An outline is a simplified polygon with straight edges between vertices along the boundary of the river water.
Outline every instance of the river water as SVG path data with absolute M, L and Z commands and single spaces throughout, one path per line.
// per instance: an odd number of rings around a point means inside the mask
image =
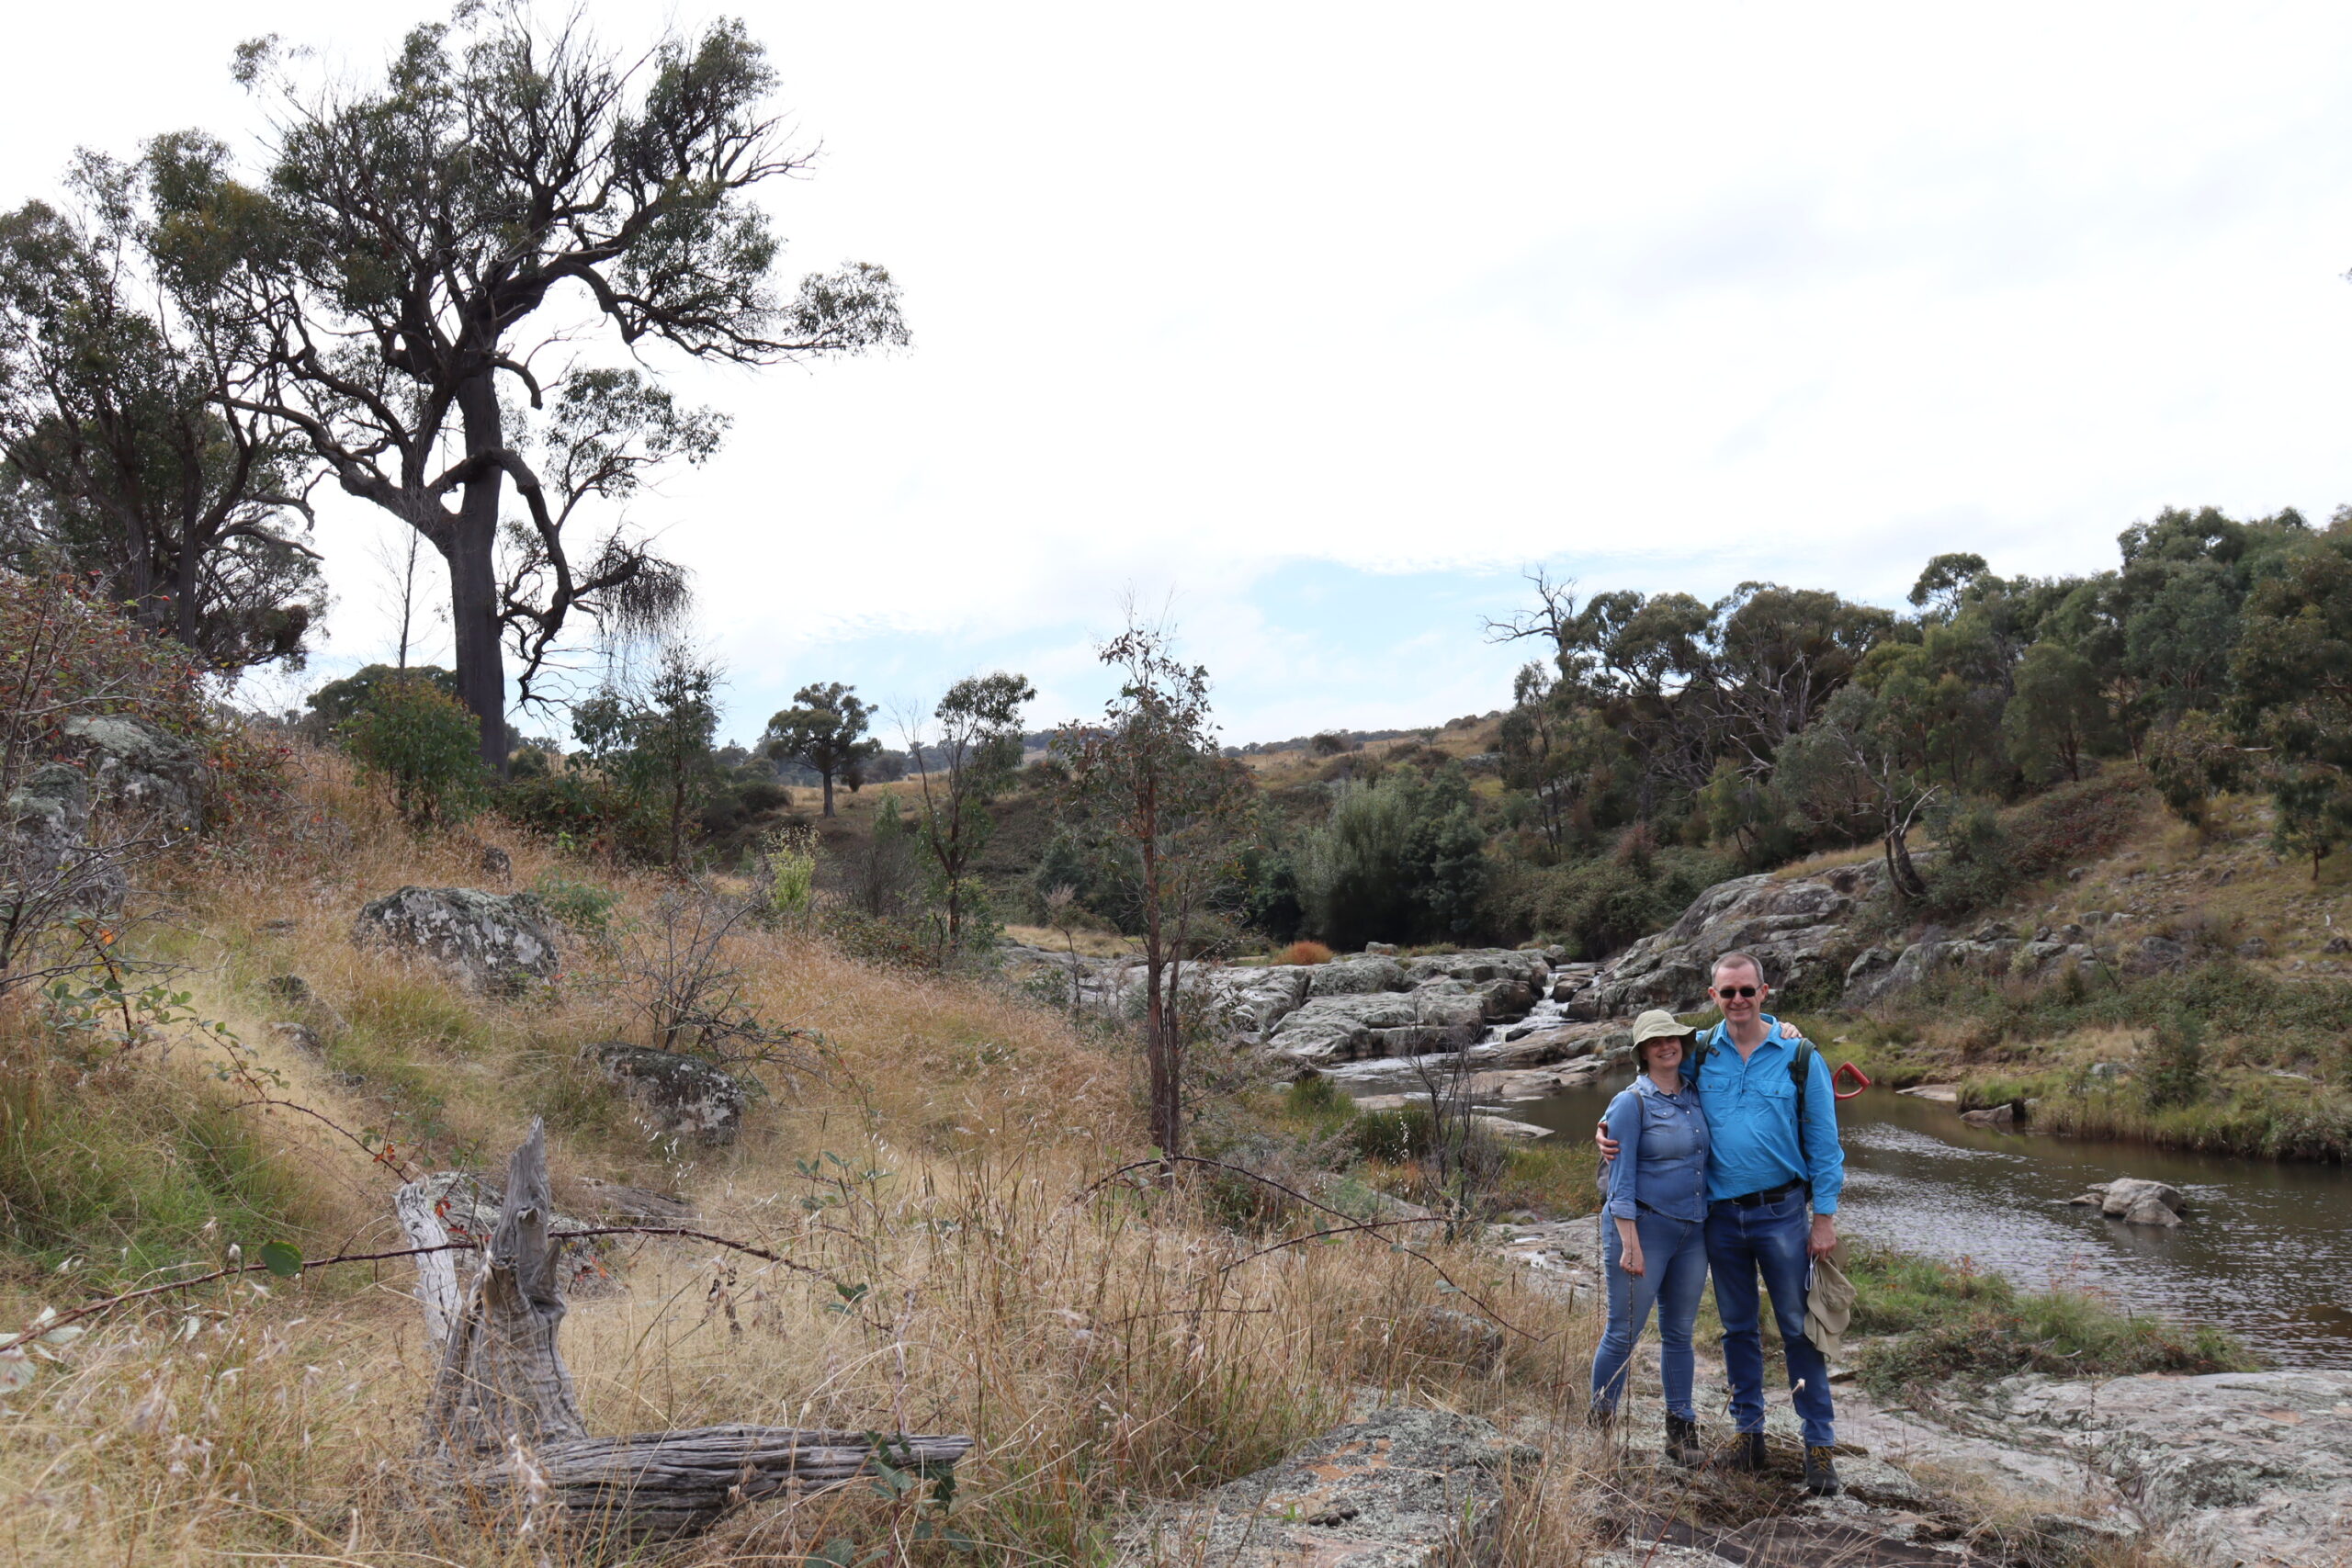
M 1842 1231 L 1860 1239 L 1997 1270 L 2024 1287 L 2064 1285 L 2095 1291 L 2129 1308 L 2225 1325 L 2283 1367 L 2352 1368 L 2352 1174 L 2338 1167 L 2269 1163 L 2088 1140 L 2001 1134 L 1967 1126 L 1951 1107 L 1872 1089 L 1839 1107 L 1849 1178 L 1838 1213 Z M 2065 1202 L 2089 1185 L 2120 1176 L 2159 1179 L 2179 1187 L 2192 1207 L 2186 1224 L 2171 1231 L 2126 1225 Z M 1499 1108 L 1505 1115 L 1553 1128 L 1556 1136 L 1585 1139 L 1623 1077 L 1606 1085 Z

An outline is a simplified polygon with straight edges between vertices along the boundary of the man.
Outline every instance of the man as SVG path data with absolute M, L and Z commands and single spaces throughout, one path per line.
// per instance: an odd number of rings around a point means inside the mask
M 1844 1175 L 1830 1071 L 1802 1037 L 1785 1038 L 1780 1021 L 1763 1010 L 1770 993 L 1756 958 L 1731 951 L 1714 964 L 1709 994 L 1723 1013 L 1723 1021 L 1700 1037 L 1690 1068 L 1709 1132 L 1705 1243 L 1718 1311 L 1736 1438 L 1716 1462 L 1746 1471 L 1762 1468 L 1764 1410 L 1758 1276 L 1771 1301 L 1805 1447 L 1804 1484 L 1816 1495 L 1835 1495 L 1840 1487 L 1834 1464 L 1834 1411 L 1825 1357 L 1804 1336 L 1807 1284 L 1812 1261 L 1837 1247 L 1836 1212 Z M 1604 1159 L 1614 1159 L 1618 1145 L 1602 1133 L 1596 1136 Z M 1804 1057 L 1802 1111 L 1792 1067 Z

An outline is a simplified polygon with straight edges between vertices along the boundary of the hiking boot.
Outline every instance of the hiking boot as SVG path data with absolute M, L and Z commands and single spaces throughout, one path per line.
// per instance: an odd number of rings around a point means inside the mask
M 1717 1451 L 1708 1461 L 1710 1468 L 1744 1472 L 1760 1472 L 1767 1468 L 1764 1433 L 1738 1433 L 1729 1446 Z
M 1665 1456 L 1672 1463 L 1687 1468 L 1696 1465 L 1702 1458 L 1698 1427 L 1696 1421 L 1668 1414 L 1665 1419 Z
M 1807 1446 L 1804 1451 L 1804 1482 L 1806 1492 L 1817 1496 L 1838 1495 L 1841 1490 L 1841 1483 L 1834 1464 L 1834 1448 L 1823 1446 Z

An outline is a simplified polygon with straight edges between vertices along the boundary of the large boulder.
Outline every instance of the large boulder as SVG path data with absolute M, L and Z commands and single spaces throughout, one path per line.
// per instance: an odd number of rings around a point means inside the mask
M 62 727 L 65 751 L 87 770 L 97 800 L 115 809 L 182 834 L 201 828 L 204 778 L 201 758 L 194 746 L 146 720 L 127 714 L 70 717 Z
M 1306 1000 L 1312 968 L 1305 966 L 1284 965 L 1234 965 L 1212 972 L 1208 984 L 1212 1021 L 1234 1033 L 1254 1040 L 1263 1039 L 1269 1030 Z
M 1476 1043 L 1486 1031 L 1474 1013 L 1469 1021 L 1458 1021 L 1468 999 L 1456 993 L 1375 992 L 1316 998 L 1281 1020 L 1267 1037 L 1266 1045 L 1277 1056 L 1296 1066 L 1316 1066 L 1368 1056 L 1387 1056 L 1460 1049 Z
M 695 1057 L 621 1042 L 601 1042 L 585 1045 L 580 1053 L 633 1103 L 640 1125 L 657 1140 L 681 1139 L 707 1145 L 725 1145 L 736 1138 L 750 1092 L 747 1083 L 712 1064 Z
M 2180 1190 L 2169 1184 L 2146 1179 L 2120 1179 L 2091 1190 L 2100 1194 L 2100 1211 L 2103 1215 L 2133 1224 L 2156 1225 L 2168 1228 L 2178 1224 L 2188 1207 Z
M 1486 1560 L 1494 1549 L 1504 1508 L 1503 1472 L 1514 1462 L 1533 1463 L 1534 1452 L 1509 1442 L 1493 1425 L 1476 1416 L 1396 1405 L 1329 1432 L 1283 1461 L 1212 1491 L 1197 1501 L 1158 1508 L 1117 1538 L 1119 1568 L 1208 1562 L 1227 1568 L 1420 1568 Z M 1450 1325 L 1425 1321 L 1423 1332 L 1437 1332 Z
M 1687 1012 L 1705 1005 L 1712 964 L 1722 953 L 1736 949 L 1754 953 L 1765 965 L 1769 982 L 1784 991 L 1842 976 L 1854 955 L 1853 919 L 1884 885 L 1883 864 L 1873 861 L 1785 879 L 1767 873 L 1716 885 L 1700 896 L 1668 929 L 1635 942 L 1598 976 L 1590 990 L 1595 1010 L 1603 1016 L 1622 1016 L 1655 1007 Z
M 118 857 L 93 851 L 86 837 L 91 815 L 91 791 L 84 772 L 69 764 L 53 762 L 35 768 L 7 797 L 1 831 L 8 838 L 6 872 L 10 882 L 26 890 L 23 916 L 12 918 L 9 904 L 0 904 L 0 917 L 43 922 L 66 915 L 105 913 L 119 905 L 128 885 Z
M 1393 958 L 1374 955 L 1305 966 L 1307 981 L 1307 996 L 1312 998 L 1406 990 L 1411 983 L 1402 966 Z
M 528 893 L 497 894 L 471 888 L 428 888 L 412 885 L 365 905 L 355 921 L 354 941 L 361 945 L 388 947 L 429 960 L 475 990 L 491 995 L 514 995 L 554 977 L 560 962 L 555 936 L 536 898 Z

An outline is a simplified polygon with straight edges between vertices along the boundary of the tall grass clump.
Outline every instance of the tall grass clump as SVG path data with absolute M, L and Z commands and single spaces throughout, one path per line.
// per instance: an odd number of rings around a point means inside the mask
M 1849 1272 L 1857 1286 L 1857 1301 L 1849 1333 L 1877 1337 L 1856 1357 L 1857 1374 L 1863 1386 L 1881 1397 L 1904 1396 L 1958 1380 L 1980 1383 L 2028 1371 L 2070 1377 L 2130 1375 L 2153 1372 L 2202 1373 L 2255 1369 L 2260 1362 L 2240 1340 L 2213 1325 L 2179 1324 L 2125 1312 L 2100 1297 L 2080 1291 L 2022 1292 L 2000 1275 L 1887 1251 L 1849 1247 Z

